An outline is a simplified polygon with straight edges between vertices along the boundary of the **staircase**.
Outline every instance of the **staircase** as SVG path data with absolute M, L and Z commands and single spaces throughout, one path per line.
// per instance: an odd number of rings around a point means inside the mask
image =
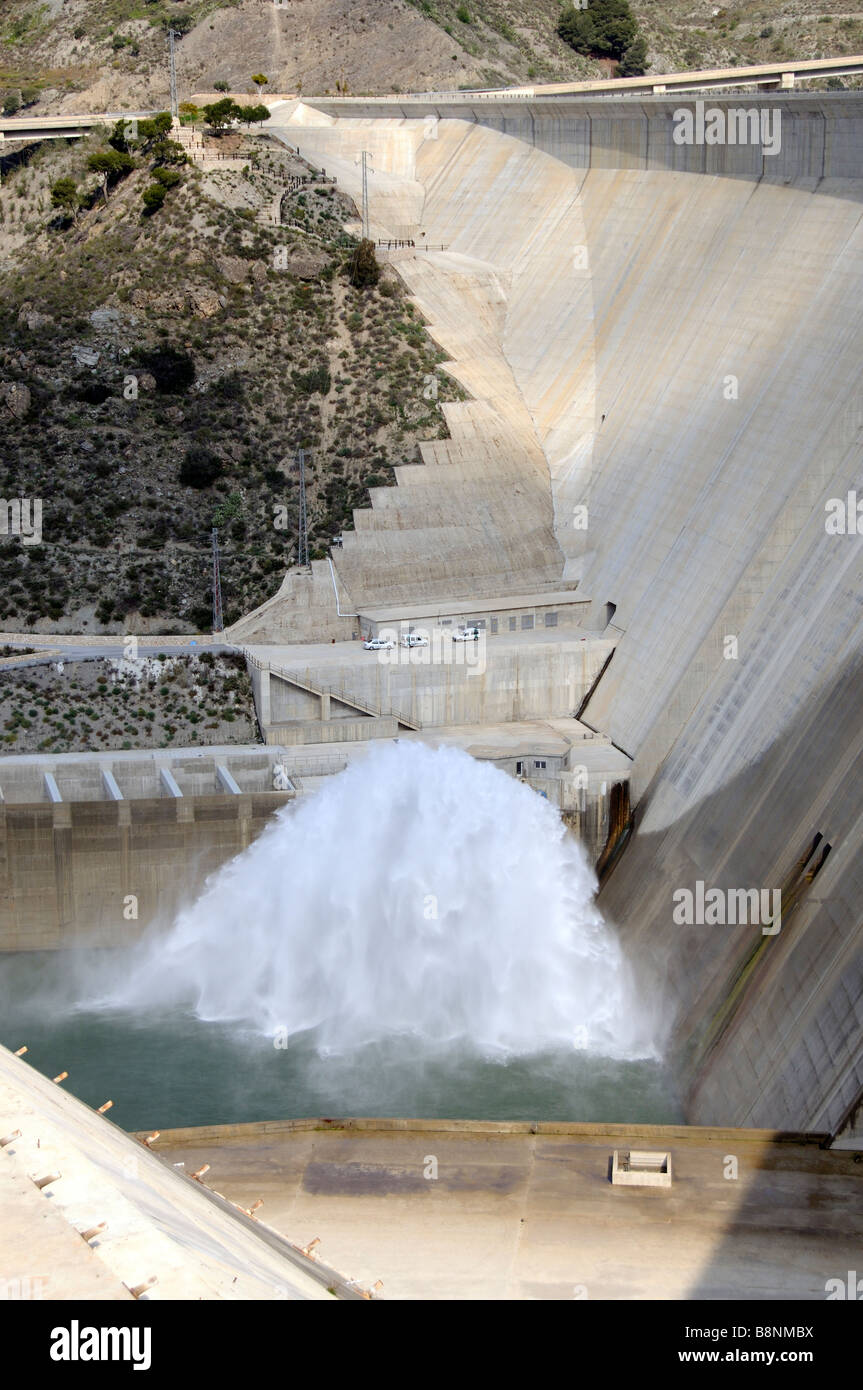
M 333 699 L 352 710 L 377 719 L 384 719 L 393 722 L 394 726 L 419 731 L 422 726 L 413 716 L 391 705 L 383 706 L 356 697 L 343 681 L 335 683 L 325 683 L 313 678 L 309 669 L 302 673 L 287 670 L 268 661 L 263 661 L 252 653 L 250 649 L 243 647 L 243 653 L 248 665 L 259 672 L 264 673 L 321 699 L 323 708 L 326 701 Z M 261 721 L 269 727 L 274 727 L 273 722 L 266 718 Z

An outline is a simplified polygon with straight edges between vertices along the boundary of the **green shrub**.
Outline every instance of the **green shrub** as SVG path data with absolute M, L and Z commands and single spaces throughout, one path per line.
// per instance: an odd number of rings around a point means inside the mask
M 349 262 L 349 276 L 351 284 L 358 288 L 364 288 L 376 285 L 380 278 L 381 270 L 376 258 L 374 243 L 368 239 L 362 239 L 359 244 Z
M 154 179 L 166 189 L 176 186 L 181 180 L 181 174 L 177 171 L 172 169 L 161 167 L 157 167 L 153 172 Z
M 57 180 L 52 184 L 50 194 L 52 207 L 69 214 L 77 215 L 79 204 L 78 188 L 74 180 L 70 177 L 64 177 Z
M 292 379 L 298 389 L 310 395 L 319 392 L 324 395 L 328 394 L 331 388 L 331 379 L 328 367 L 324 364 L 320 364 L 303 373 L 293 370 L 291 374 Z
M 155 379 L 157 392 L 164 394 L 180 394 L 194 383 L 196 375 L 194 360 L 189 354 L 166 345 L 165 347 L 139 353 L 139 360 L 142 368 L 150 373 Z
M 641 36 L 636 36 L 624 51 L 618 66 L 618 76 L 623 77 L 630 77 L 643 75 L 646 69 L 647 61 L 647 41 Z
M 161 208 L 166 198 L 167 190 L 161 183 L 154 183 L 146 188 L 142 194 L 142 200 L 144 204 L 146 214 L 151 215 Z
M 182 485 L 201 490 L 211 486 L 222 473 L 223 467 L 221 460 L 210 451 L 200 446 L 190 446 L 180 469 L 179 479 Z

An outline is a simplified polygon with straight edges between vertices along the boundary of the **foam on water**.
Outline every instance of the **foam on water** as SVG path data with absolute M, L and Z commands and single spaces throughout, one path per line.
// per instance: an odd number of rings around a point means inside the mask
M 214 874 L 197 901 L 167 930 L 149 937 L 125 964 L 124 979 L 98 1001 L 102 1007 L 189 1006 L 204 1020 L 234 1022 L 262 1034 L 313 1034 L 318 1052 L 342 1052 L 401 1034 L 433 1044 L 457 1042 L 488 1052 L 527 1054 L 562 1045 L 620 1058 L 655 1055 L 620 944 L 595 905 L 596 880 L 581 847 L 567 833 L 555 808 L 525 785 L 458 750 L 401 742 L 373 749 L 307 800 L 285 807 L 249 849 Z

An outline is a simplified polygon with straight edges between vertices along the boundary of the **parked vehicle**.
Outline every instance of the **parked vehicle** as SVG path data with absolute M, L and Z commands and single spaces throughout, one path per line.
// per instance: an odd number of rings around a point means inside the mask
M 378 636 L 374 636 L 366 639 L 363 643 L 364 649 L 372 651 L 387 650 L 394 650 L 395 644 L 391 639 Z
M 480 631 L 478 627 L 474 626 L 469 626 L 456 631 L 452 633 L 452 640 L 464 642 L 478 640 Z
M 402 635 L 401 640 L 401 646 L 405 648 L 426 647 L 430 644 L 428 637 L 425 633 L 415 632 L 411 632 Z

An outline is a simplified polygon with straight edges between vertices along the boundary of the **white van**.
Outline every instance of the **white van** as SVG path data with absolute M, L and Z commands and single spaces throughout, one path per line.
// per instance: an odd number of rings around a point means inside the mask
M 478 627 L 474 626 L 469 626 L 456 631 L 452 633 L 452 640 L 461 642 L 478 641 L 480 631 Z
M 401 640 L 401 647 L 406 648 L 427 647 L 429 644 L 428 636 L 424 633 L 418 632 L 410 632 L 402 635 Z

